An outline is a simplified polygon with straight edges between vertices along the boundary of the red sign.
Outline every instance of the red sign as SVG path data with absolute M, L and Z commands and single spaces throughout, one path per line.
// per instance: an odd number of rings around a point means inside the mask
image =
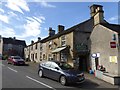
M 116 48 L 116 42 L 110 42 L 110 47 L 112 48 Z

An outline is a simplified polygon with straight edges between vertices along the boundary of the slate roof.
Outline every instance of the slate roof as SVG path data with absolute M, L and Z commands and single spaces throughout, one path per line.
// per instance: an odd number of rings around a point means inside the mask
M 93 31 L 91 29 L 93 29 L 93 18 L 91 18 L 83 22 L 73 26 L 73 27 L 67 29 L 61 32 L 56 34 L 53 36 L 49 36 L 41 40 L 42 44 L 43 43 L 45 42 L 56 38 L 69 33 L 75 31 L 75 29 L 80 28 L 78 27 L 83 27 L 83 29 L 80 30 L 81 32 L 86 33 L 91 33 Z M 91 31 L 84 31 L 87 29 L 84 29 L 88 27 L 84 27 L 85 24 L 88 24 L 88 22 L 91 22 L 91 27 L 89 30 Z
M 79 32 L 83 32 L 83 33 L 91 33 L 94 27 L 94 21 L 93 18 L 91 18 L 81 23 L 79 23 L 80 24 L 74 25 L 74 26 L 54 35 L 54 36 L 49 36 L 41 40 L 41 41 L 34 42 L 34 43 L 27 46 L 30 46 L 34 44 L 41 42 L 41 43 L 44 43 L 47 41 L 60 37 L 60 36 L 70 33 L 71 32 L 75 31 L 77 28 L 81 28 L 82 27 L 82 29 L 79 29 Z M 105 26 L 106 27 L 114 31 L 118 32 L 120 34 L 120 25 L 116 25 L 116 24 L 111 24 L 107 22 L 106 20 L 104 20 L 105 21 L 105 23 L 101 23 L 101 25 Z M 87 27 L 88 23 L 90 23 L 89 26 Z M 89 28 L 88 28 L 89 27 Z
M 100 24 L 112 30 L 113 31 L 118 32 L 120 35 L 120 25 L 113 24 L 106 23 L 102 24 Z
M 3 36 L 3 44 L 8 44 L 19 45 L 26 46 L 26 42 L 23 40 L 19 40 L 11 38 L 4 38 Z

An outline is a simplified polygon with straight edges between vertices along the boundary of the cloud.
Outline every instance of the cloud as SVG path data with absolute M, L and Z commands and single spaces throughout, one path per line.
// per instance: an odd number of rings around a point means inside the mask
M 9 20 L 8 16 L 4 15 L 0 15 L 0 20 L 6 23 L 9 23 Z
M 118 16 L 114 16 L 114 17 L 109 18 L 109 21 L 113 21 L 118 20 Z
M 7 5 L 6 6 L 11 9 L 15 11 L 17 11 L 23 14 L 24 14 L 22 10 L 22 9 L 26 11 L 30 11 L 26 1 L 24 0 L 7 0 Z
M 11 11 L 7 13 L 9 14 L 8 15 L 11 17 L 17 17 L 18 15 Z
M 0 13 L 4 13 L 4 10 L 0 8 Z
M 27 17 L 27 23 L 25 24 L 24 25 L 25 32 L 23 33 L 21 37 L 25 38 L 33 36 L 34 37 L 39 36 L 39 35 L 41 32 L 40 28 L 41 30 L 41 24 L 44 23 L 45 18 L 42 16 L 40 17 L 34 17 L 30 18 L 32 17 Z
M 57 6 L 47 3 L 50 1 L 48 0 L 31 0 L 34 2 L 39 2 L 42 7 L 51 8 L 55 8 Z
M 47 8 L 51 7 L 49 8 L 54 8 L 57 7 L 53 5 L 48 3 L 44 0 L 42 0 L 40 3 L 42 7 L 49 7 Z
M 0 33 L 3 37 L 7 37 L 5 36 L 10 37 L 11 37 L 15 36 L 15 32 L 14 29 L 10 28 L 7 28 L 7 27 L 3 30 L 0 29 Z

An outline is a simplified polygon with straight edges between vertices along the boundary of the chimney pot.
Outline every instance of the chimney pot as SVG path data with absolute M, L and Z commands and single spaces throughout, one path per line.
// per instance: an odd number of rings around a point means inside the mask
M 63 32 L 65 27 L 62 25 L 58 25 L 58 33 L 62 32 L 62 30 Z
M 55 30 L 53 30 L 50 26 L 49 29 L 49 36 L 51 36 L 55 35 Z
M 90 7 L 91 13 L 90 12 L 91 16 L 94 20 L 94 26 L 101 23 L 105 23 L 104 19 L 104 15 L 103 6 L 94 4 Z
M 42 38 L 38 37 L 38 41 L 42 40 L 40 39 Z
M 31 43 L 32 44 L 35 42 L 32 40 Z

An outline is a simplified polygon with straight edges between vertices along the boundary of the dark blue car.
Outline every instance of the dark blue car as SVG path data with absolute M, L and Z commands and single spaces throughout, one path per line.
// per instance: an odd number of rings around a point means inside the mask
M 69 64 L 64 62 L 50 61 L 45 61 L 47 62 L 43 62 L 39 64 L 38 76 L 39 75 L 41 77 L 45 77 L 43 76 L 48 77 L 55 80 L 59 81 L 62 85 L 66 85 L 70 83 L 84 82 L 83 81 L 85 80 L 84 73 L 81 72 L 76 70 Z

